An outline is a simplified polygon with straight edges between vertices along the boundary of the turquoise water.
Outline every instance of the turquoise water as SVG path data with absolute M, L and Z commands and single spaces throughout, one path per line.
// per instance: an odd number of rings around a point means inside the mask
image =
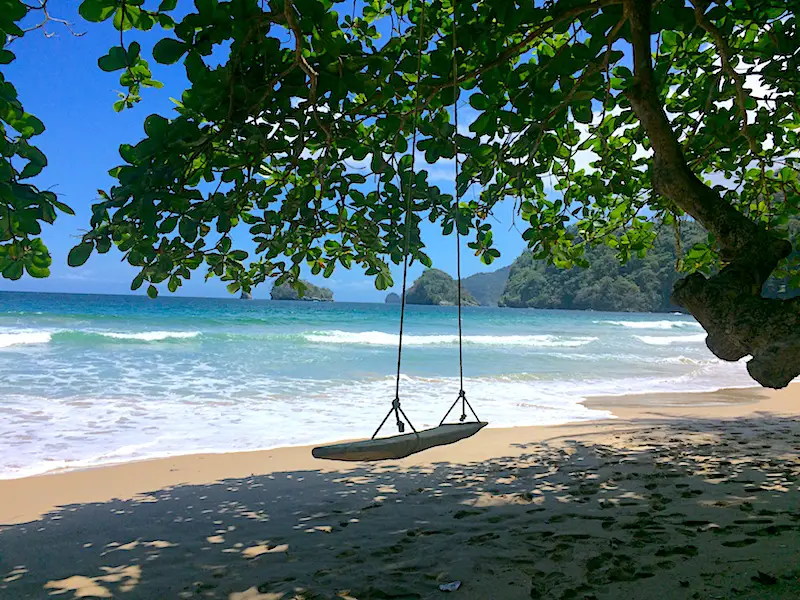
M 284 302 L 118 296 L 0 293 L 0 477 L 13 477 L 59 469 L 203 451 L 219 452 L 311 443 L 371 435 L 393 398 L 399 306 L 377 304 Z M 463 311 L 466 391 L 480 417 L 497 426 L 549 424 L 604 418 L 609 413 L 588 409 L 580 402 L 590 395 L 656 391 L 696 391 L 752 384 L 741 363 L 721 363 L 705 348 L 702 328 L 686 315 L 638 314 L 500 309 L 469 307 Z M 408 311 L 401 391 L 404 408 L 418 428 L 435 425 L 458 393 L 456 308 L 411 306 Z

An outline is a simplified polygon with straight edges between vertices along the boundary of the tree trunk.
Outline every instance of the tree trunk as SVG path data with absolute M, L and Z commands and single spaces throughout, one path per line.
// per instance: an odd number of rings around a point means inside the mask
M 697 272 L 678 282 L 673 289 L 672 300 L 689 311 L 708 332 L 706 344 L 715 355 L 724 360 L 736 361 L 750 354 L 747 369 L 751 376 L 765 387 L 782 388 L 800 374 L 800 302 L 793 300 L 784 301 L 760 297 L 762 286 L 780 261 L 791 253 L 791 244 L 748 219 L 695 176 L 688 166 L 677 138 L 667 118 L 654 84 L 650 35 L 651 0 L 624 0 L 624 9 L 631 29 L 636 83 L 626 91 L 626 95 L 646 132 L 654 153 L 652 179 L 653 189 L 693 217 L 717 238 L 725 268 L 709 279 Z

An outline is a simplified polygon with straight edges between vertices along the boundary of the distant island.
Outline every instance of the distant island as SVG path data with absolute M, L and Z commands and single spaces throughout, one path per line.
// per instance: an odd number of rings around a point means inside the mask
M 400 304 L 401 302 L 401 297 L 397 294 L 393 292 L 391 292 L 386 296 L 385 300 L 385 304 Z
M 437 269 L 427 269 L 414 283 L 406 295 L 406 302 L 410 304 L 425 305 L 438 305 L 443 306 L 456 305 L 458 301 L 458 286 L 456 282 L 449 274 Z M 478 305 L 479 303 L 467 289 L 462 286 L 462 305 Z
M 278 286 L 273 286 L 271 293 L 271 300 L 295 300 L 308 301 L 333 302 L 333 291 L 327 288 L 317 286 L 305 280 L 300 281 L 305 287 L 304 293 L 302 297 L 299 295 L 298 291 L 287 284 L 282 284 Z

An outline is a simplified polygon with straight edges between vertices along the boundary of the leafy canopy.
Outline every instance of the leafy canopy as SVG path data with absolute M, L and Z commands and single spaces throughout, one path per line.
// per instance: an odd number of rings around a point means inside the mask
M 674 202 L 652 191 L 650 141 L 624 93 L 637 82 L 632 72 L 631 27 L 622 0 L 466 1 L 195 0 L 194 6 L 175 0 L 83 0 L 79 13 L 90 22 L 107 21 L 121 33 L 121 43 L 97 61 L 103 71 L 118 72 L 125 92 L 114 106 L 118 111 L 135 106 L 144 88 L 157 86 L 132 31 L 163 28 L 165 37 L 153 47 L 153 60 L 185 69 L 189 82 L 174 115 L 146 117 L 142 142 L 120 146 L 121 164 L 110 172 L 118 182 L 94 204 L 91 228 L 68 257 L 73 266 L 116 245 L 129 263 L 140 269 L 132 288 L 148 283 L 151 296 L 163 282 L 172 292 L 197 269 L 227 281 L 233 293 L 277 276 L 277 284 L 298 280 L 304 262 L 314 274 L 360 265 L 381 290 L 393 284 L 388 262 L 400 263 L 407 240 L 414 260 L 431 265 L 418 229 L 422 218 L 470 237 L 469 247 L 488 264 L 500 254 L 494 247 L 490 218 L 495 203 L 513 197 L 521 219 L 515 224 L 537 257 L 547 257 L 559 266 L 586 265 L 585 247 L 608 242 L 622 260 L 642 255 L 655 239 L 654 223 L 672 223 L 684 213 Z M 716 174 L 729 180 L 719 191 L 724 200 L 753 221 L 780 232 L 798 211 L 797 128 L 800 124 L 797 5 L 780 0 L 663 0 L 652 3 L 653 67 L 656 90 L 692 171 L 701 178 Z M 47 253 L 38 239 L 39 221 L 52 222 L 56 209 L 68 210 L 51 195 L 23 182 L 42 168 L 47 160 L 27 141 L 44 126 L 21 109 L 10 84 L 0 79 L 0 116 L 4 137 L 0 167 L 0 267 L 5 277 L 46 274 Z M 461 165 L 457 188 L 461 203 L 457 219 L 455 198 L 429 182 L 428 165 L 454 159 L 457 150 Z M 721 263 L 712 235 L 689 254 L 688 268 L 707 271 Z M 19 0 L 0 0 L 0 26 L 7 35 L 21 35 L 17 25 L 27 9 Z M 254 247 L 235 247 L 231 231 L 248 228 Z M 796 286 L 799 282 L 797 254 L 780 267 Z M 408 240 L 403 220 L 408 190 L 413 207 Z M 456 127 L 453 103 L 458 102 L 462 122 Z M 2 48 L 0 63 L 14 59 Z
M 39 174 L 47 164 L 46 156 L 31 142 L 32 138 L 42 133 L 45 127 L 41 120 L 26 111 L 20 101 L 15 88 L 0 71 L 0 274 L 5 278 L 17 280 L 26 272 L 33 277 L 48 277 L 52 259 L 40 237 L 42 223 L 53 224 L 59 210 L 73 215 L 72 210 L 58 200 L 55 193 L 39 189 L 28 181 Z M 25 34 L 18 24 L 28 13 L 28 8 L 19 0 L 0 0 L 0 68 L 17 58 L 10 48 L 14 39 Z

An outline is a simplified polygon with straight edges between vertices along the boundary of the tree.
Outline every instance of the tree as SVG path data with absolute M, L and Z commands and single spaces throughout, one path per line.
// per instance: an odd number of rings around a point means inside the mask
M 107 252 L 114 244 L 139 271 L 132 286 L 166 284 L 171 291 L 200 267 L 246 291 L 270 277 L 281 283 L 299 279 L 301 263 L 328 277 L 338 266 L 360 265 L 381 290 L 392 284 L 388 262 L 400 263 L 407 244 L 412 258 L 430 266 L 418 229 L 422 218 L 472 237 L 469 247 L 489 264 L 496 256 L 489 217 L 498 200 L 516 198 L 524 237 L 536 255 L 559 266 L 586 265 L 585 248 L 608 242 L 622 261 L 644 254 L 654 239 L 654 222 L 671 224 L 687 213 L 709 232 L 708 242 L 690 250 L 685 266 L 693 273 L 676 285 L 672 299 L 692 313 L 708 332 L 707 347 L 726 361 L 751 355 L 747 370 L 760 384 L 781 388 L 800 372 L 800 308 L 797 300 L 763 299 L 760 289 L 772 272 L 798 287 L 800 266 L 785 226 L 798 209 L 796 126 L 800 123 L 797 3 L 775 0 L 549 0 L 541 4 L 514 0 L 378 0 L 338 2 L 331 0 L 196 0 L 193 13 L 176 13 L 177 0 L 84 0 L 79 11 L 89 21 L 108 21 L 121 32 L 120 43 L 98 61 L 101 70 L 118 71 L 126 92 L 114 106 L 120 110 L 136 105 L 143 87 L 158 85 L 130 32 L 161 26 L 170 32 L 154 47 L 153 58 L 162 64 L 182 63 L 190 83 L 174 116 L 147 116 L 143 141 L 119 148 L 123 163 L 111 172 L 118 184 L 99 196 L 89 230 L 69 256 L 70 264 L 82 264 L 92 251 Z M 456 157 L 460 166 L 455 198 L 429 183 L 425 164 Z M 3 27 L 12 34 L 27 7 L 18 0 L 0 0 Z M 4 192 L 8 224 L 29 206 L 14 186 Z M 256 245 L 253 254 L 232 245 L 230 231 L 247 226 Z M 454 106 L 475 110 L 468 134 L 458 124 Z M 17 275 L 19 257 L 4 250 L 3 275 Z M 29 151 L 10 146 L 7 133 L 3 154 Z M 407 202 L 412 214 L 406 229 L 404 217 Z M 545 188 L 552 180 L 557 198 Z

